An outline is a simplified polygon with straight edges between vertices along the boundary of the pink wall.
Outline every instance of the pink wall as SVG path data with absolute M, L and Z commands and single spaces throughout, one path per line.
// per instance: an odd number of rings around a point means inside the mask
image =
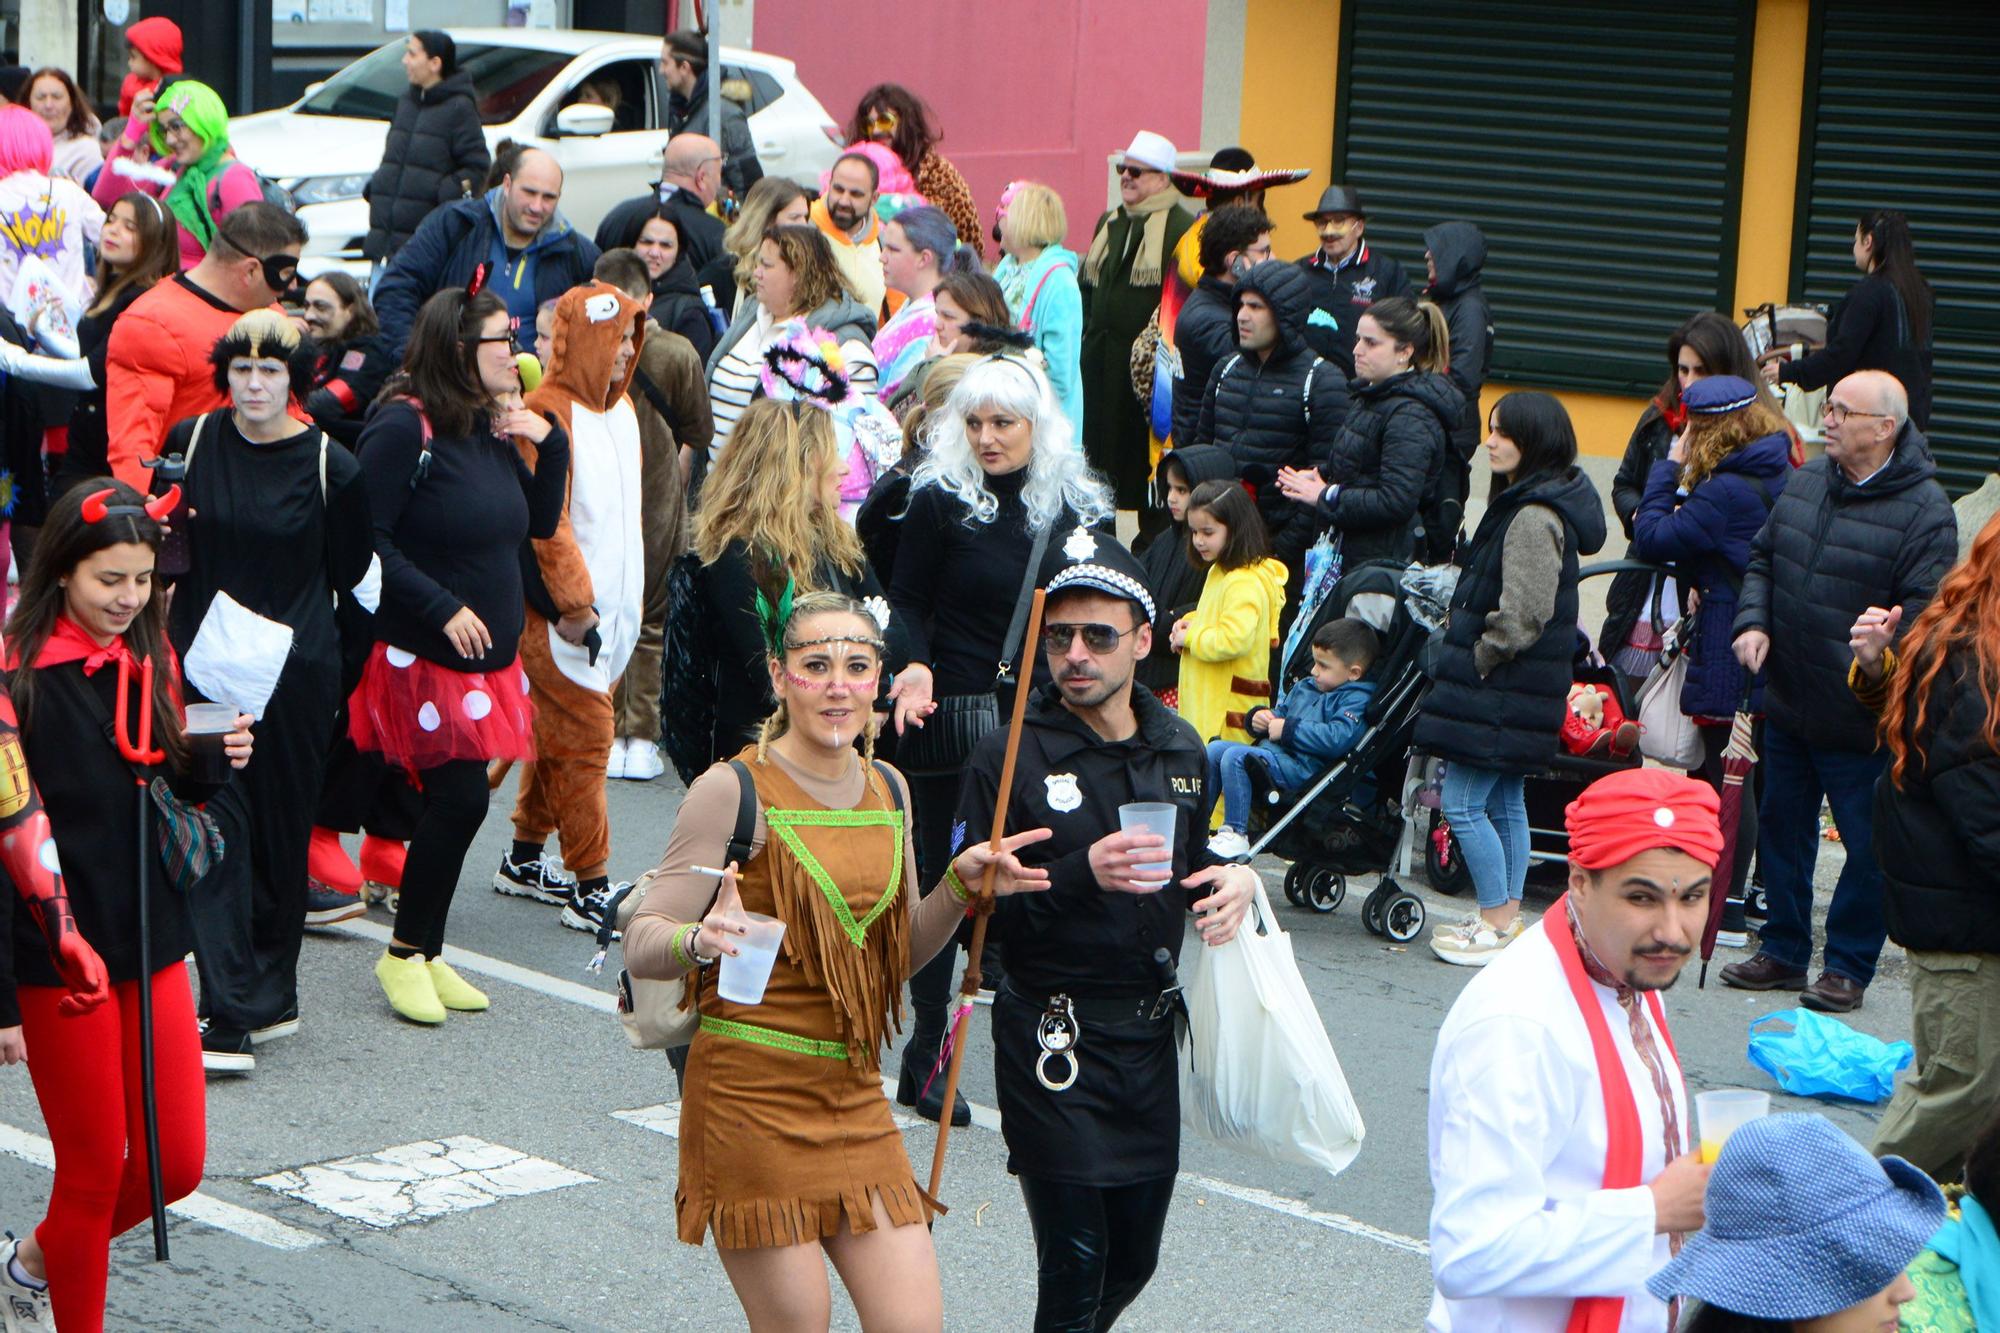
M 1207 0 L 890 0 L 846 6 L 767 0 L 755 8 L 754 46 L 796 60 L 802 79 L 835 119 L 845 125 L 861 92 L 879 81 L 900 81 L 928 101 L 943 135 L 939 149 L 966 177 L 987 224 L 1004 183 L 1022 177 L 1046 182 L 1061 192 L 1068 210 L 1071 246 L 1081 252 L 1106 198 L 1105 154 L 1124 148 L 1138 128 L 1152 129 L 1187 149 L 1199 144 Z

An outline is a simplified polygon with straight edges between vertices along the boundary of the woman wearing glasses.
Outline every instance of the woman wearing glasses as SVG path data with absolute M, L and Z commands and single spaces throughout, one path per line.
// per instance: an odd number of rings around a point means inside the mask
M 112 148 L 92 190 L 96 200 L 107 208 L 129 189 L 140 188 L 156 195 L 179 222 L 181 269 L 190 269 L 205 256 L 222 219 L 235 209 L 264 199 L 262 185 L 254 171 L 235 157 L 228 140 L 229 113 L 219 94 L 203 83 L 183 78 L 170 85 L 148 117 L 136 107 L 118 143 Z M 162 184 L 162 169 L 171 179 Z
M 930 666 L 937 710 L 927 717 L 917 709 L 931 701 L 910 690 L 897 701 L 898 761 L 910 779 L 915 801 L 918 862 L 926 885 L 943 875 L 963 764 L 985 732 L 998 725 L 1011 701 L 1013 678 L 1026 680 L 1038 654 L 1020 642 L 1026 618 L 1017 614 L 1048 546 L 1079 526 L 1108 525 L 1115 514 L 1110 489 L 1085 463 L 1045 375 L 1023 359 L 995 355 L 969 366 L 929 430 L 930 450 L 914 471 L 907 512 L 901 522 L 889 599 L 910 640 L 912 660 Z M 942 1035 L 955 951 L 945 950 L 912 979 L 914 1028 L 903 1058 L 898 1100 L 934 1120 L 942 1111 L 942 1080 L 919 1105 Z M 968 1123 L 969 1112 L 962 1103 L 951 1108 L 955 1124 Z M 1007 682 L 995 679 L 1004 663 Z
M 381 602 L 374 621 L 376 642 L 349 705 L 353 744 L 415 774 L 425 799 L 405 863 L 392 938 L 375 971 L 394 1012 L 415 1023 L 442 1024 L 449 1010 L 484 1010 L 489 1001 L 441 960 L 446 918 L 466 853 L 488 810 L 487 762 L 532 759 L 532 716 L 518 654 L 524 615 L 520 554 L 524 539 L 553 536 L 564 509 L 570 440 L 550 419 L 523 408 L 505 304 L 492 292 L 449 288 L 432 297 L 417 314 L 403 371 L 392 378 L 361 436 L 358 452 L 382 568 Z M 531 471 L 512 442 L 516 435 L 536 445 L 538 463 Z M 534 872 L 567 889 L 575 882 L 539 863 Z

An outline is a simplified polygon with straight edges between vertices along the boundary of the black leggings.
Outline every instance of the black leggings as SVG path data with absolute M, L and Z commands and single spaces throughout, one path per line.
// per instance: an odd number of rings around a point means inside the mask
M 1148 1283 L 1157 1265 L 1161 1240 L 1175 1182 L 1172 1176 L 1127 1186 L 1103 1187 L 1068 1184 L 1022 1175 L 1019 1181 L 1031 1222 L 1037 1252 L 1038 1294 L 1034 1327 L 1036 1333 L 1091 1333 L 1109 1328 Z
M 1736 853 L 1726 897 L 1742 899 L 1758 837 L 1758 784 L 1754 775 L 1743 787 L 1737 835 L 1735 841 Z M 1723 751 L 1730 737 L 1730 725 L 1700 725 L 1700 731 L 1706 746 L 1706 754 L 1702 764 L 1693 774 L 1716 790 L 1720 797 L 1723 790 Z M 1762 720 L 1753 724 L 1752 748 L 1761 751 L 1764 731 Z
M 407 852 L 393 937 L 434 959 L 442 952 L 447 917 L 466 854 L 487 813 L 490 798 L 486 762 L 479 760 L 454 760 L 419 773 L 424 804 Z

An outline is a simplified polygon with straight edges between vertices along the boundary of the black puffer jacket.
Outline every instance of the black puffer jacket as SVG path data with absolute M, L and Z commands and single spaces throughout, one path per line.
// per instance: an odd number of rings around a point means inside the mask
M 1632 541 L 1635 515 L 1653 464 L 1666 459 L 1676 433 L 1666 420 L 1657 401 L 1648 405 L 1632 432 L 1612 484 L 1612 502 L 1628 543 Z M 1623 648 L 1640 615 L 1653 613 L 1648 598 L 1654 589 L 1655 575 L 1638 571 L 1624 571 L 1614 576 L 1606 595 L 1606 613 L 1598 641 L 1599 652 L 1608 660 Z M 1662 620 L 1669 620 L 1680 612 L 1677 607 L 1662 609 Z
M 652 298 L 649 314 L 651 319 L 661 327 L 688 339 L 705 365 L 717 336 L 699 294 L 694 267 L 686 256 L 682 257 L 651 283 Z
M 1276 317 L 1278 342 L 1263 361 L 1239 352 L 1220 364 L 1208 382 L 1192 443 L 1220 445 L 1230 453 L 1243 480 L 1252 487 L 1271 536 L 1274 557 L 1294 566 L 1322 525 L 1311 509 L 1288 499 L 1276 485 L 1278 468 L 1323 465 L 1333 456 L 1336 438 L 1348 413 L 1348 390 L 1333 365 L 1320 359 L 1305 342 L 1304 329 L 1311 308 L 1309 284 L 1295 265 L 1269 260 L 1252 268 L 1235 286 L 1236 305 L 1244 293 L 1256 293 L 1268 303 Z
M 1180 659 L 1167 645 L 1173 623 L 1195 610 L 1208 570 L 1189 560 L 1186 526 L 1176 521 L 1157 534 L 1138 556 L 1156 605 L 1152 651 L 1136 665 L 1138 683 L 1155 691 L 1178 687 Z M 1156 491 L 1163 505 L 1168 463 L 1177 462 L 1191 490 L 1205 481 L 1235 478 L 1235 463 L 1227 451 L 1217 446 L 1191 445 L 1168 451 L 1155 471 Z
M 1903 784 L 1898 788 L 1885 771 L 1875 790 L 1873 821 L 1875 851 L 1884 873 L 1884 905 L 1890 937 L 1906 949 L 1942 952 L 2000 954 L 2000 889 L 1991 870 L 2000 860 L 2000 754 L 1982 735 L 1990 712 L 1978 684 L 1976 656 L 1962 647 L 1953 648 L 1927 694 L 1925 726 L 1914 728 L 1915 707 L 1908 708 L 1904 736 L 1922 746 L 1921 760 L 1912 745 Z
M 1936 466 L 1921 430 L 1906 424 L 1884 469 L 1856 487 L 1829 458 L 1819 458 L 1796 470 L 1754 542 L 1733 627 L 1737 637 L 1754 628 L 1770 635 L 1765 700 L 1769 722 L 1824 748 L 1861 753 L 1875 750 L 1875 718 L 1854 699 L 1847 685 L 1850 627 L 1867 606 L 1903 606 L 1903 626 L 1912 624 L 1957 556 L 1956 521 L 1950 502 L 1934 478 Z
M 1483 291 L 1482 272 L 1488 246 L 1481 230 L 1472 222 L 1454 221 L 1434 225 L 1424 232 L 1425 244 L 1438 278 L 1429 286 L 1427 296 L 1445 312 L 1449 334 L 1449 363 L 1446 373 L 1465 399 L 1461 417 L 1449 435 L 1460 465 L 1471 458 L 1483 435 L 1479 396 L 1490 366 L 1493 334 L 1491 310 Z
M 1215 277 L 1203 276 L 1183 304 L 1175 324 L 1175 347 L 1181 363 L 1181 375 L 1174 385 L 1172 432 L 1176 444 L 1193 444 L 1206 388 L 1216 366 L 1237 352 L 1233 284 Z
M 483 132 L 470 72 L 459 70 L 428 89 L 407 88 L 397 104 L 380 163 L 364 192 L 370 206 L 369 229 L 364 242 L 364 255 L 373 261 L 393 256 L 438 205 L 481 194 L 492 157 Z
M 1414 735 L 1415 747 L 1443 758 L 1505 773 L 1531 773 L 1543 769 L 1554 756 L 1571 683 L 1578 610 L 1578 558 L 1600 550 L 1606 533 L 1601 500 L 1587 476 L 1574 466 L 1562 474 L 1507 487 L 1489 505 L 1463 556 L 1464 568 L 1453 597 L 1445 640 Z M 1534 504 L 1553 510 L 1563 522 L 1564 546 L 1554 609 L 1535 642 L 1510 660 L 1498 662 L 1483 678 L 1476 669 L 1474 650 L 1491 614 L 1499 610 L 1503 581 L 1503 551 L 1507 529 L 1523 509 Z
M 1459 390 L 1442 374 L 1412 370 L 1373 384 L 1351 382 L 1351 406 L 1322 475 L 1338 487 L 1330 500 L 1323 498 L 1318 511 L 1341 531 L 1343 564 L 1350 568 L 1361 560 L 1408 560 L 1417 548 L 1417 532 L 1428 501 L 1434 501 L 1440 487 L 1447 438 L 1463 407 Z

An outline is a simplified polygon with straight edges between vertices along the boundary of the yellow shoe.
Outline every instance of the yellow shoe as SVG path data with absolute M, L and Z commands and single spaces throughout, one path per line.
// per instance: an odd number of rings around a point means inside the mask
M 432 959 L 427 964 L 438 1001 L 447 1009 L 465 1012 L 483 1011 L 489 1008 L 490 1001 L 487 995 L 467 982 L 451 967 L 440 959 Z
M 410 1021 L 438 1025 L 446 1020 L 446 1011 L 440 1000 L 430 970 L 420 955 L 399 959 L 385 952 L 376 964 L 375 973 L 392 1008 L 397 1014 Z

